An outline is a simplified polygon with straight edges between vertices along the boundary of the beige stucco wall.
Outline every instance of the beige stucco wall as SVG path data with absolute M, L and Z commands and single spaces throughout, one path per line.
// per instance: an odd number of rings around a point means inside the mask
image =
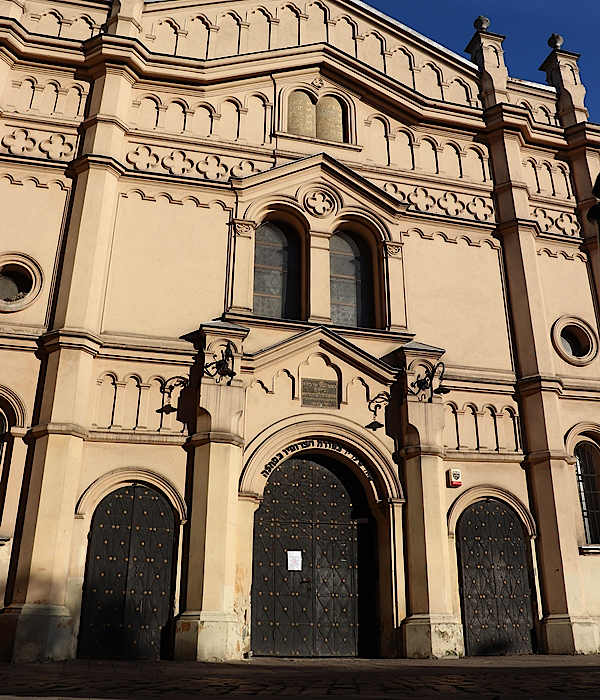
M 24 469 L 31 475 L 30 492 L 23 494 L 22 545 L 11 563 L 16 582 L 1 618 L 4 657 L 24 659 L 74 656 L 89 528 L 94 508 L 110 490 L 139 479 L 165 491 L 191 544 L 188 567 L 177 554 L 174 611 L 179 617 L 175 655 L 184 658 L 238 658 L 252 649 L 249 635 L 253 516 L 266 482 L 265 465 L 305 439 L 316 442 L 301 449 L 332 453 L 362 481 L 377 525 L 382 655 L 440 656 L 464 653 L 453 525 L 472 498 L 497 497 L 515 506 L 529 529 L 540 649 L 561 652 L 588 652 L 600 649 L 600 601 L 594 584 L 598 552 L 579 553 L 585 543 L 572 452 L 578 429 L 598 434 L 599 358 L 579 366 L 564 360 L 552 346 L 551 326 L 566 315 L 584 321 L 597 339 L 598 278 L 594 226 L 584 219 L 600 164 L 600 129 L 584 121 L 580 84 L 530 85 L 506 77 L 499 35 L 476 31 L 467 61 L 358 5 L 310 3 L 299 16 L 270 2 L 257 9 L 244 3 L 159 3 L 33 2 L 26 7 L 4 0 L 0 30 L 6 37 L 0 68 L 2 118 L 0 122 L 0 256 L 18 252 L 39 268 L 39 294 L 20 310 L 0 309 L 0 407 L 11 415 L 13 448 L 2 467 L 6 488 L 0 534 L 10 539 L 0 550 L 0 581 L 6 581 Z M 302 318 L 291 321 L 262 320 L 251 313 L 256 225 L 274 219 L 292 226 L 301 240 Z M 374 329 L 334 328 L 330 320 L 329 239 L 338 230 L 352 230 L 364 240 L 373 260 Z M 343 143 L 289 133 L 288 104 L 293 90 L 302 90 L 314 107 L 324 98 L 338 97 L 344 122 L 328 133 L 346 133 Z M 313 408 L 302 403 L 302 378 L 338 381 L 339 407 Z M 228 340 L 233 344 L 235 378 L 230 386 L 201 376 L 203 350 L 206 363 L 218 360 Z M 443 359 L 447 396 L 415 396 L 416 379 Z M 576 68 L 572 54 L 555 50 L 548 59 L 559 77 Z M 370 400 L 381 394 L 391 403 L 376 416 L 386 426 L 373 433 Z M 462 470 L 462 488 L 447 488 L 445 475 L 449 467 Z M 13 38 L 16 22 L 24 26 L 24 44 Z M 52 49 L 53 68 L 43 60 Z

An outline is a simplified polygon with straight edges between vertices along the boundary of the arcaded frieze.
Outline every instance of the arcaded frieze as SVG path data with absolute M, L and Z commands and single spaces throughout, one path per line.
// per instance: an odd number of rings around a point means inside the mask
M 99 33 L 108 16 L 108 7 L 105 3 L 87 2 L 74 2 L 55 0 L 48 2 L 33 0 L 26 4 L 20 23 L 33 33 L 82 41 Z
M 153 52 L 204 59 L 225 57 L 318 43 L 327 43 L 397 80 L 410 88 L 431 98 L 475 107 L 479 107 L 478 90 L 475 78 L 476 71 L 465 61 L 449 60 L 413 36 L 391 31 L 373 18 L 366 18 L 342 3 L 308 3 L 300 5 L 268 2 L 252 7 L 242 3 L 190 5 L 164 4 L 147 4 L 144 11 L 142 40 Z

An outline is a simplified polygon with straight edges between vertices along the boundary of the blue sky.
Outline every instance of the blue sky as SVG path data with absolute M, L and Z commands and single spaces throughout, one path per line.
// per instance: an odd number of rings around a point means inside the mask
M 564 49 L 581 54 L 580 67 L 583 82 L 587 89 L 586 101 L 591 121 L 600 122 L 600 52 L 598 48 L 600 41 L 600 0 L 418 0 L 410 2 L 400 2 L 392 0 L 365 0 L 372 6 L 463 56 L 465 47 L 474 32 L 473 21 L 481 13 L 491 19 L 490 31 L 507 36 L 504 45 L 506 62 L 511 76 L 545 83 L 545 76 L 538 68 L 551 49 L 547 46 L 547 38 L 555 31 L 565 37 Z

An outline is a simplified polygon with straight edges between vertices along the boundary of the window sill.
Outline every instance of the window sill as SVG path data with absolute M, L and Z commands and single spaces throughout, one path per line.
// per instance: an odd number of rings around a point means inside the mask
M 340 148 L 358 152 L 362 151 L 363 146 L 352 143 L 333 141 L 300 135 L 293 134 L 286 132 L 276 132 L 275 134 L 276 138 L 302 141 L 310 143 L 321 144 L 332 147 L 338 147 Z
M 579 545 L 579 555 L 589 555 L 600 554 L 600 544 L 592 544 L 588 545 Z
M 353 337 L 370 338 L 386 340 L 395 340 L 399 342 L 408 342 L 414 338 L 414 334 L 407 331 L 397 331 L 367 328 L 360 328 L 337 326 L 327 322 L 301 321 L 274 319 L 247 314 L 230 312 L 223 315 L 222 320 L 233 323 L 242 323 L 247 326 L 262 328 L 266 327 L 294 331 L 298 333 L 308 331 L 318 327 L 324 327 L 343 337 Z

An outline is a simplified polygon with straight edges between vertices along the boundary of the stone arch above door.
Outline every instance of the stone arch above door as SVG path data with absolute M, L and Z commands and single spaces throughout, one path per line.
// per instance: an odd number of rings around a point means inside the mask
M 376 502 L 404 500 L 403 492 L 391 454 L 384 444 L 360 426 L 341 418 L 325 415 L 313 417 L 293 416 L 271 426 L 256 437 L 247 446 L 239 487 L 240 494 L 261 497 L 268 478 L 275 467 L 287 458 L 296 457 L 308 452 L 327 454 L 346 464 L 359 479 L 370 499 Z
M 186 523 L 187 517 L 187 506 L 177 487 L 165 477 L 150 469 L 137 467 L 126 467 L 112 470 L 102 475 L 87 487 L 78 500 L 75 511 L 75 517 L 80 518 L 91 517 L 96 507 L 104 497 L 122 486 L 130 485 L 134 483 L 144 483 L 154 487 L 166 496 L 174 510 L 180 524 Z
M 456 529 L 456 525 L 460 516 L 466 508 L 476 502 L 485 498 L 493 498 L 504 502 L 509 505 L 517 512 L 529 538 L 535 538 L 537 535 L 537 530 L 534 518 L 529 509 L 522 501 L 509 491 L 496 486 L 484 484 L 472 487 L 463 492 L 452 504 L 448 512 L 448 533 L 450 537 L 455 537 Z

